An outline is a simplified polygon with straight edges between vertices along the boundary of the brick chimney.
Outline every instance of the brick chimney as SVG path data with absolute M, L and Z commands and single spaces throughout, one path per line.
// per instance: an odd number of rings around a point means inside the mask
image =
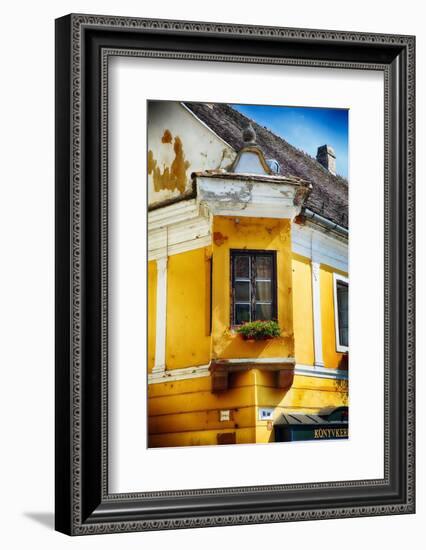
M 316 158 L 319 163 L 331 173 L 336 176 L 336 156 L 333 148 L 329 145 L 326 144 L 318 147 L 317 154 Z

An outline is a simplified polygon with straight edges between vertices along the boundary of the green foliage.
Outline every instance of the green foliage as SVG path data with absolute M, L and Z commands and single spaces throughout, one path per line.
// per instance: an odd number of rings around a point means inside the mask
M 246 339 L 262 340 L 269 339 L 279 337 L 281 333 L 280 327 L 276 321 L 271 320 L 269 321 L 254 321 L 245 323 L 236 329 L 239 333 Z

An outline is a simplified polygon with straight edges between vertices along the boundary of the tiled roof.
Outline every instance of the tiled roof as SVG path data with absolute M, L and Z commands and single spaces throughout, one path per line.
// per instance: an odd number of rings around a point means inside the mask
M 227 104 L 216 104 L 184 103 L 193 113 L 236 151 L 243 147 L 242 130 L 250 121 L 256 132 L 256 142 L 262 149 L 266 158 L 276 159 L 280 165 L 280 174 L 287 176 L 294 176 L 304 179 L 312 184 L 312 191 L 305 205 L 308 208 L 333 222 L 348 228 L 348 182 L 343 178 L 332 174 L 313 158 L 290 144 L 282 138 L 240 113 Z

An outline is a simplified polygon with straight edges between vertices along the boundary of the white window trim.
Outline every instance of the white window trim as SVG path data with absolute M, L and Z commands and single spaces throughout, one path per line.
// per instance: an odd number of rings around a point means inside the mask
M 342 353 L 348 352 L 349 348 L 348 346 L 344 346 L 340 344 L 338 313 L 337 288 L 337 282 L 340 281 L 346 283 L 349 287 L 349 278 L 333 272 L 333 283 L 334 305 L 335 331 L 336 351 Z

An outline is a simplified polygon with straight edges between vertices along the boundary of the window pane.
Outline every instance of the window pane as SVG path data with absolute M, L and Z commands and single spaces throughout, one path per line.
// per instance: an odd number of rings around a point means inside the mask
M 249 322 L 250 320 L 250 305 L 248 304 L 236 304 L 235 307 L 235 324 L 238 325 L 242 324 L 245 322 Z
M 272 304 L 256 304 L 256 320 L 271 320 L 272 318 Z
M 340 343 L 343 347 L 344 346 L 348 347 L 348 330 L 346 327 L 345 329 L 341 328 L 339 331 L 339 335 Z
M 248 255 L 243 255 L 241 256 L 236 256 L 235 259 L 234 268 L 235 266 L 235 271 L 234 278 L 249 278 L 250 274 L 249 269 L 249 263 L 250 259 Z
M 236 302 L 245 301 L 250 301 L 250 284 L 247 280 L 247 282 L 235 282 L 235 300 Z
M 272 282 L 261 281 L 257 281 L 256 284 L 256 301 L 267 302 L 272 302 Z
M 342 346 L 348 346 L 348 285 L 340 282 L 337 282 L 337 292 L 338 312 L 339 334 L 339 341 Z
M 264 256 L 256 255 L 256 279 L 272 279 L 272 256 Z

